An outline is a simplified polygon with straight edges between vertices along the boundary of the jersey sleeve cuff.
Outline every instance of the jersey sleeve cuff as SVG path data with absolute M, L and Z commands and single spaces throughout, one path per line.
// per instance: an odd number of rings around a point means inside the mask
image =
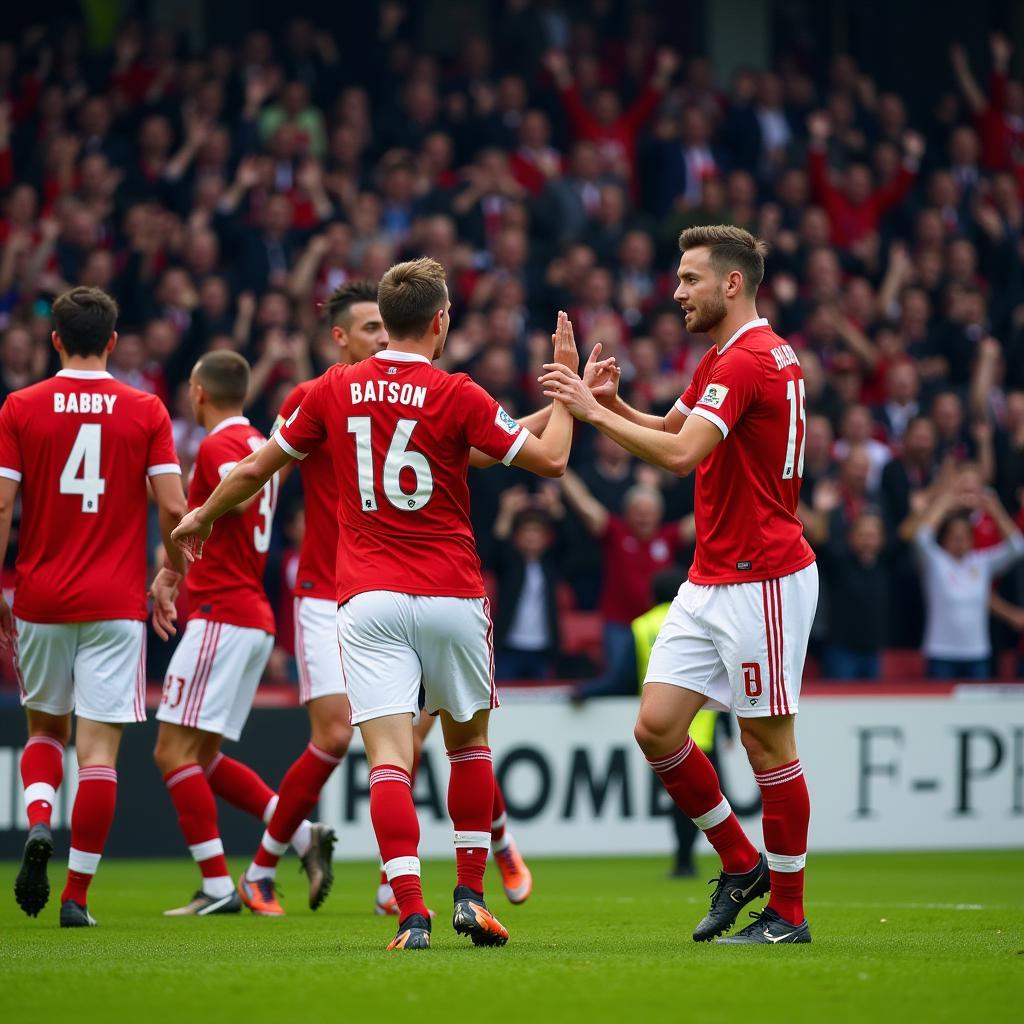
M 157 464 L 147 468 L 147 477 L 153 477 L 158 475 L 173 474 L 181 475 L 181 466 L 176 463 L 168 463 L 166 464 Z
M 279 431 L 275 431 L 272 435 L 273 440 L 290 456 L 295 459 L 300 461 L 306 458 L 308 453 L 303 453 L 292 447 L 283 437 Z
M 684 404 L 681 398 L 674 403 L 674 408 L 680 412 L 684 415 L 690 415 L 692 411 L 689 407 Z
M 729 433 L 729 427 L 718 415 L 708 410 L 698 406 L 692 410 L 692 414 L 702 417 L 716 426 L 722 433 L 723 439 L 727 437 Z
M 510 465 L 525 443 L 530 433 L 527 428 L 521 427 L 520 431 L 513 440 L 511 445 L 506 454 L 501 461 L 507 466 Z
M 22 474 L 20 471 L 7 467 L 0 467 L 0 478 L 4 478 L 18 482 L 22 481 Z

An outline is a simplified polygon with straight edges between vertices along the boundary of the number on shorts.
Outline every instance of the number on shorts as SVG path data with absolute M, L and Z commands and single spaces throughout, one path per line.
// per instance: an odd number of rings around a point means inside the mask
M 81 496 L 81 511 L 94 515 L 99 510 L 99 496 L 105 492 L 105 481 L 100 475 L 101 425 L 97 423 L 87 423 L 81 425 L 59 479 L 59 490 L 61 494 L 77 495 Z
M 742 663 L 741 668 L 743 675 L 745 693 L 748 698 L 756 699 L 761 696 L 763 690 L 760 667 L 759 663 Z
M 432 496 L 433 482 L 429 461 L 420 453 L 407 449 L 418 420 L 402 419 L 397 422 L 383 467 L 382 480 L 384 495 L 395 508 L 404 511 L 415 511 L 425 506 Z M 366 512 L 377 511 L 377 505 L 372 444 L 371 421 L 369 417 L 349 417 L 348 432 L 354 435 L 356 440 L 357 474 L 361 509 Z M 415 479 L 415 489 L 410 492 L 403 491 L 399 478 L 403 469 L 411 470 Z
M 798 478 L 803 478 L 806 434 L 805 387 L 804 379 L 797 381 L 791 380 L 787 382 L 787 398 L 789 402 L 789 425 L 786 454 L 782 475 L 783 480 L 792 479 L 794 474 L 794 463 L 796 463 L 796 474 Z M 801 437 L 798 458 L 796 454 L 797 423 L 801 424 Z
M 168 675 L 164 685 L 162 703 L 173 709 L 177 707 L 181 701 L 186 680 L 180 676 L 176 676 Z M 176 685 L 176 692 L 172 701 L 171 695 Z

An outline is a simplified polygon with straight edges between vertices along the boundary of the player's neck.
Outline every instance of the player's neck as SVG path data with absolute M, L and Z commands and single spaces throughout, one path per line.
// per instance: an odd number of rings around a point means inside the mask
M 754 304 L 750 302 L 729 312 L 723 320 L 708 332 L 709 337 L 720 350 L 726 345 L 736 332 L 746 324 L 760 317 Z
M 107 370 L 107 353 L 97 356 L 64 355 L 61 361 L 62 369 L 77 371 L 102 372 Z
M 433 362 L 433 352 L 434 340 L 432 336 L 427 339 L 390 339 L 385 351 L 402 352 L 425 357 L 428 361 Z
M 209 407 L 204 412 L 204 419 L 203 426 L 207 433 L 211 433 L 218 425 L 226 420 L 233 418 L 244 417 L 244 412 L 241 408 L 233 409 L 220 409 Z

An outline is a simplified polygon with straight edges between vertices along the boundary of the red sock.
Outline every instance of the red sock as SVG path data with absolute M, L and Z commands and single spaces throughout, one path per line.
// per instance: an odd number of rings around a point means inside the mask
M 63 767 L 64 745 L 54 737 L 47 735 L 35 735 L 28 740 L 23 751 L 20 768 L 29 827 L 42 823 L 50 827 L 55 794 L 63 779 Z
M 166 774 L 164 780 L 177 814 L 179 825 L 191 853 L 199 868 L 204 879 L 224 879 L 230 876 L 218 828 L 216 804 L 213 793 L 201 766 L 195 762 L 178 768 Z M 210 895 L 222 895 L 219 891 Z
M 497 852 L 507 847 L 506 834 L 506 826 L 507 822 L 506 807 L 500 787 L 495 776 L 493 786 L 493 799 L 491 817 L 491 849 Z
M 286 849 L 292 836 L 301 823 L 315 807 L 323 787 L 340 760 L 310 743 L 297 761 L 289 768 L 279 788 L 277 805 L 270 819 L 253 863 L 262 867 L 275 867 Z
M 789 923 L 800 925 L 805 919 L 803 904 L 804 876 L 810 808 L 808 792 L 800 761 L 796 760 L 764 772 L 755 772 L 755 778 L 761 790 L 763 807 L 762 818 L 764 840 L 771 878 L 771 891 L 768 905 Z
M 205 769 L 205 773 L 212 791 L 231 805 L 261 820 L 265 821 L 269 819 L 268 809 L 276 794 L 254 770 L 239 761 L 218 753 Z
M 117 788 L 117 772 L 112 766 L 89 766 L 79 770 L 79 782 L 71 819 L 71 848 L 69 852 L 67 882 L 61 897 L 61 903 L 71 900 L 83 906 L 87 904 L 88 889 L 97 869 L 114 816 Z
M 451 769 L 448 791 L 448 810 L 454 826 L 457 869 L 457 885 L 468 887 L 483 896 L 484 877 L 491 836 L 491 826 L 495 787 L 491 751 L 487 746 L 469 746 L 448 753 Z
M 745 835 L 727 800 L 722 793 L 718 777 L 711 761 L 689 737 L 683 747 L 667 757 L 648 761 L 677 806 L 702 830 L 721 859 L 724 871 L 728 873 L 744 873 L 757 866 L 759 854 Z
M 384 865 L 385 874 L 398 902 L 400 922 L 413 914 L 429 915 L 423 899 L 420 876 L 420 862 L 418 857 L 419 825 L 412 797 L 410 774 L 401 767 L 384 764 L 372 769 L 370 773 L 370 815 Z

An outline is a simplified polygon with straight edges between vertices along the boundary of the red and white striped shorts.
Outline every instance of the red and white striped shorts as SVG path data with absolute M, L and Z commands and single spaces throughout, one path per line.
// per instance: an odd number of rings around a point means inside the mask
M 690 689 L 707 696 L 706 707 L 734 711 L 738 717 L 771 717 L 797 713 L 807 644 L 818 600 L 818 571 L 814 563 L 789 576 L 764 581 L 734 584 L 700 585 L 685 581 L 675 598 L 652 650 L 644 683 L 659 682 Z
M 197 728 L 235 741 L 239 739 L 253 702 L 254 696 L 273 647 L 274 637 L 261 629 L 243 627 L 202 619 L 190 619 L 168 666 L 161 703 L 156 716 L 160 721 Z

